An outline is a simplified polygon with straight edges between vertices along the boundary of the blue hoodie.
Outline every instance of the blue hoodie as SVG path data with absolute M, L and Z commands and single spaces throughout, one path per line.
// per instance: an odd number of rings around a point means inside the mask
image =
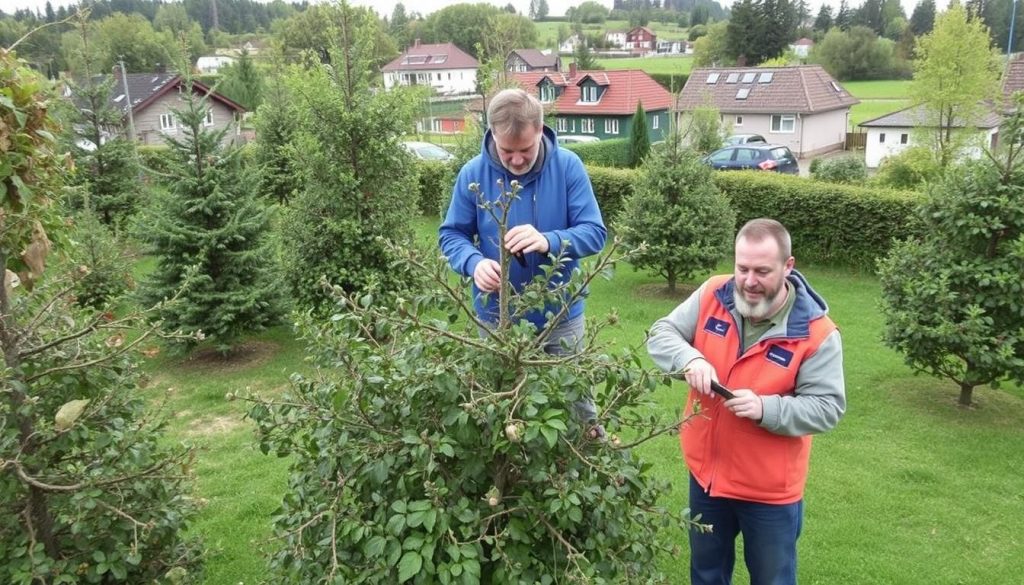
M 548 239 L 549 255 L 556 256 L 563 251 L 563 242 L 569 242 L 564 251 L 569 260 L 556 284 L 566 281 L 578 266 L 578 259 L 598 253 L 605 244 L 607 233 L 589 178 L 580 159 L 575 153 L 558 147 L 553 130 L 545 126 L 542 135 L 544 160 L 523 176 L 516 176 L 502 166 L 500 160 L 490 154 L 493 149 L 493 134 L 488 130 L 483 137 L 481 153 L 464 165 L 457 178 L 448 212 L 439 229 L 439 244 L 453 271 L 471 278 L 478 263 L 485 258 L 499 260 L 498 226 L 489 213 L 479 207 L 476 194 L 469 190 L 470 183 L 478 183 L 480 191 L 488 201 L 494 201 L 503 193 L 496 181 L 501 180 L 506 191 L 512 180 L 518 180 L 521 188 L 511 207 L 508 228 L 530 223 Z M 527 253 L 525 267 L 514 261 L 510 263 L 509 277 L 514 289 L 518 292 L 551 261 L 547 254 Z M 498 321 L 498 294 L 485 295 L 473 284 L 474 305 L 480 318 L 491 323 Z M 543 311 L 533 311 L 525 317 L 540 329 L 546 324 L 545 311 L 557 313 L 560 307 L 550 306 Z M 585 304 L 581 298 L 569 310 L 567 320 L 583 314 Z

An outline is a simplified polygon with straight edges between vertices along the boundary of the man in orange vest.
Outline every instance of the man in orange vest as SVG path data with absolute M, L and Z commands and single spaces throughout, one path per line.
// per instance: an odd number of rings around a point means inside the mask
M 737 534 L 743 534 L 745 560 L 753 585 L 796 584 L 796 542 L 802 526 L 803 499 L 812 435 L 832 429 L 846 411 L 841 339 L 824 300 L 794 268 L 789 232 L 777 221 L 757 218 L 744 225 L 736 236 L 734 274 L 712 277 L 669 314 L 652 325 L 647 350 L 661 370 L 684 376 L 690 387 L 685 414 L 692 414 L 698 401 L 700 414 L 681 428 L 681 445 L 690 475 L 690 512 L 713 526 L 713 532 L 690 534 L 691 582 L 696 585 L 731 584 Z M 731 390 L 734 397 L 726 400 L 712 390 L 712 380 Z

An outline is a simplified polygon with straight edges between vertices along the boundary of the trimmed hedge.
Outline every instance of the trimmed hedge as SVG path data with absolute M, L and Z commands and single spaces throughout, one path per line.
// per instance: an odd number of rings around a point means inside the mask
M 570 144 L 562 146 L 576 153 L 586 165 L 592 165 L 605 167 L 626 168 L 630 167 L 629 142 L 627 138 L 604 140 L 596 142 Z
M 857 266 L 873 270 L 876 258 L 886 255 L 895 238 L 903 238 L 921 231 L 915 212 L 921 196 L 915 192 L 827 183 L 773 173 L 753 172 L 720 172 L 715 174 L 715 181 L 721 191 L 729 197 L 737 214 L 737 226 L 757 217 L 771 217 L 783 223 L 791 233 L 795 253 L 802 261 Z
M 676 73 L 652 73 L 648 72 L 647 75 L 669 92 L 678 94 L 686 83 L 688 79 L 688 74 Z
M 920 228 L 915 210 L 921 198 L 917 192 L 834 184 L 772 173 L 752 172 L 718 172 L 713 175 L 716 185 L 729 198 L 737 216 L 737 228 L 747 221 L 759 217 L 771 217 L 780 221 L 790 230 L 796 254 L 802 262 L 825 263 L 874 269 L 875 258 L 886 255 L 894 239 L 920 233 Z M 636 171 L 629 169 L 612 169 L 588 166 L 588 170 L 605 222 L 613 223 L 622 208 L 622 201 L 631 193 L 636 180 Z
M 455 178 L 455 173 L 450 164 L 442 161 L 426 160 L 416 160 L 416 166 L 419 192 L 418 205 L 420 212 L 424 215 L 430 217 L 442 217 L 451 196 Z
M 606 224 L 615 221 L 625 201 L 632 193 L 638 177 L 637 172 L 631 169 L 621 169 L 588 165 L 586 169 L 591 181 L 601 212 Z

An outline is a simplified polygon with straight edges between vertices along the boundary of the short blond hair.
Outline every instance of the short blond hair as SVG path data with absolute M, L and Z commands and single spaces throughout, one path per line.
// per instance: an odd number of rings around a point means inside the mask
M 749 221 L 741 227 L 736 237 L 736 242 L 744 238 L 752 242 L 758 242 L 770 237 L 777 242 L 781 258 L 785 262 L 792 254 L 791 238 L 787 229 L 778 221 L 770 218 L 757 218 Z
M 506 89 L 501 91 L 492 98 L 487 110 L 488 125 L 492 132 L 504 136 L 520 136 L 527 128 L 540 129 L 543 124 L 543 107 L 537 98 L 521 89 Z

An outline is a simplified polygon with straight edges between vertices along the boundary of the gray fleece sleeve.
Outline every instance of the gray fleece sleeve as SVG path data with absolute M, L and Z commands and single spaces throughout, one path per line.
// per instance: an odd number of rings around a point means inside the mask
M 825 432 L 833 428 L 845 413 L 846 405 L 842 349 L 840 334 L 837 330 L 827 337 L 815 353 L 804 360 L 797 375 L 794 395 L 777 395 L 763 396 L 763 417 L 759 426 L 775 434 L 790 436 L 801 436 Z
M 652 325 L 647 342 L 648 352 L 657 366 L 666 373 L 680 373 L 689 362 L 698 358 L 703 358 L 702 354 L 691 345 L 695 335 L 699 310 L 699 301 L 708 283 L 704 283 L 683 302 L 679 305 L 667 316 L 658 320 Z

